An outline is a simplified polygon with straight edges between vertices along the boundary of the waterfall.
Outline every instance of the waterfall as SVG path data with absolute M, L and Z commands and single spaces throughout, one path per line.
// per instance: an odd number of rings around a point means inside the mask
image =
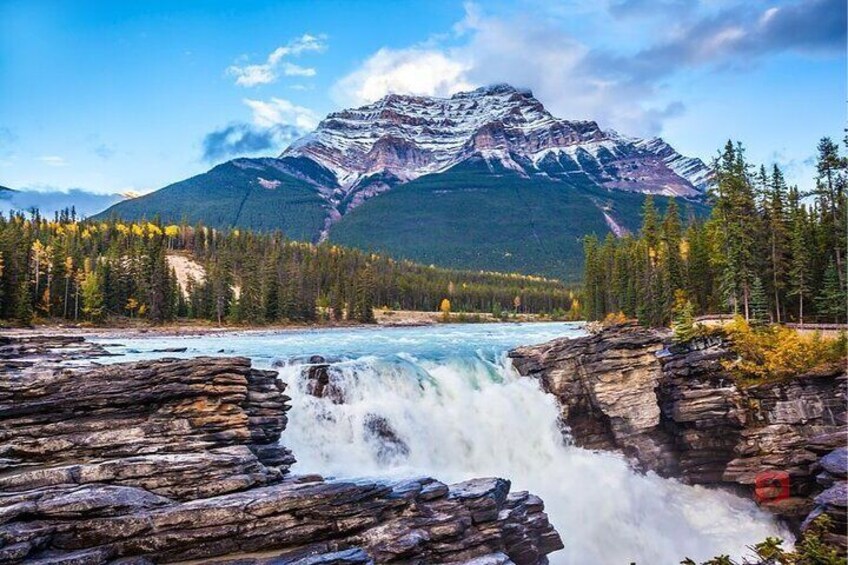
M 551 556 L 552 563 L 607 563 L 674 564 L 686 556 L 701 560 L 723 553 L 742 555 L 748 546 L 771 535 L 790 537 L 751 502 L 722 491 L 689 486 L 651 474 L 634 473 L 620 456 L 598 453 L 567 445 L 558 424 L 555 398 L 542 392 L 535 380 L 519 377 L 504 354 L 492 356 L 478 353 L 434 360 L 407 355 L 368 356 L 337 362 L 329 368 L 331 382 L 344 396 L 343 404 L 306 394 L 306 377 L 301 364 L 285 366 L 280 376 L 290 383 L 293 408 L 284 441 L 299 458 L 294 470 L 342 477 L 431 475 L 448 482 L 481 476 L 501 476 L 512 480 L 514 490 L 530 490 L 543 498 L 549 515 L 562 536 L 567 548 Z
M 700 561 L 719 554 L 743 555 L 747 547 L 769 536 L 792 538 L 768 514 L 759 510 L 754 503 L 723 491 L 688 486 L 650 474 L 637 474 L 616 454 L 593 452 L 567 445 L 558 424 L 558 410 L 554 397 L 543 393 L 535 380 L 519 376 L 505 355 L 510 348 L 583 333 L 579 325 L 559 323 L 452 325 L 410 328 L 361 328 L 232 333 L 175 338 L 166 336 L 122 339 L 123 345 L 112 345 L 107 349 L 124 356 L 103 358 L 103 362 L 161 357 L 155 350 L 180 344 L 188 349 L 168 356 L 248 355 L 257 367 L 275 367 L 288 384 L 293 407 L 282 440 L 299 459 L 292 472 L 342 477 L 428 475 L 449 483 L 475 477 L 496 476 L 511 479 L 514 490 L 528 490 L 542 497 L 549 515 L 564 540 L 565 549 L 550 556 L 553 563 L 580 565 L 627 564 L 652 565 L 676 564 L 686 556 Z M 330 377 L 337 393 L 345 397 L 342 404 L 306 394 L 305 362 L 315 353 L 331 360 Z

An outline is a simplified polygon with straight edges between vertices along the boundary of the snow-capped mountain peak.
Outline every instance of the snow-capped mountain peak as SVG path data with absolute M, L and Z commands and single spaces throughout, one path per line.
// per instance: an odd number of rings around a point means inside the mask
M 587 179 L 606 188 L 696 198 L 703 193 L 711 173 L 701 160 L 682 156 L 660 138 L 646 140 L 626 137 L 614 131 L 604 131 L 593 121 L 572 121 L 554 117 L 530 91 L 505 84 L 495 84 L 445 98 L 390 94 L 371 104 L 329 114 L 312 133 L 293 143 L 280 157 L 308 158 L 334 173 L 342 194 L 355 189 L 362 181 L 375 175 L 387 175 L 401 182 L 445 170 L 472 157 L 478 157 L 525 175 L 542 174 L 563 180 Z

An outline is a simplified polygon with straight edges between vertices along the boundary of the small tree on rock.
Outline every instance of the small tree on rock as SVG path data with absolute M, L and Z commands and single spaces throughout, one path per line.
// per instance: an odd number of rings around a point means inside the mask
M 687 297 L 685 292 L 681 290 L 676 290 L 673 312 L 672 328 L 674 335 L 674 342 L 681 343 L 691 340 L 695 335 L 694 305 Z

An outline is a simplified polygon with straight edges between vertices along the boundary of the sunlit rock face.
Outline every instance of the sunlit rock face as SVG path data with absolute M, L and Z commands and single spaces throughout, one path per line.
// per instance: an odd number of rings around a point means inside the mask
M 292 144 L 280 157 L 305 157 L 333 172 L 342 192 L 353 188 L 364 178 L 377 173 L 388 173 L 402 181 L 445 170 L 472 157 L 478 157 L 525 175 L 544 175 L 553 178 L 586 175 L 599 184 L 611 189 L 696 198 L 702 196 L 710 177 L 711 171 L 701 160 L 682 156 L 660 138 L 638 139 L 603 130 L 593 121 L 573 121 L 554 117 L 530 91 L 502 84 L 456 94 L 449 98 L 391 94 L 374 103 L 359 108 L 342 110 L 328 115 L 314 132 Z
M 557 339 L 542 345 L 517 348 L 510 353 L 520 374 L 537 377 L 545 390 L 555 395 L 570 438 L 583 447 L 624 452 L 640 467 L 695 484 L 726 486 L 753 496 L 763 474 L 785 474 L 789 488 L 784 498 L 762 501 L 762 506 L 799 528 L 804 520 L 826 511 L 835 520 L 835 532 L 844 532 L 845 502 L 834 502 L 844 489 L 848 457 L 844 450 L 846 427 L 846 372 L 843 363 L 825 367 L 787 379 L 744 387 L 738 386 L 723 362 L 737 358 L 729 344 L 721 337 L 698 338 L 687 343 L 670 345 L 670 332 L 624 323 L 578 339 Z M 846 547 L 844 534 L 830 541 Z

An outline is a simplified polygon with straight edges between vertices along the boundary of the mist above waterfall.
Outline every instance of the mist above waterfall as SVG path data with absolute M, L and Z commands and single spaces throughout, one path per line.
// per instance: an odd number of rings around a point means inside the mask
M 444 326 L 403 329 L 333 330 L 192 337 L 178 340 L 189 349 L 183 355 L 234 353 L 249 356 L 260 366 L 276 365 L 292 399 L 290 420 L 282 439 L 299 460 L 292 472 L 342 477 L 430 475 L 448 483 L 474 477 L 499 476 L 512 480 L 514 490 L 529 490 L 541 497 L 567 548 L 550 556 L 553 563 L 677 563 L 686 556 L 701 560 L 723 552 L 741 556 L 748 546 L 772 535 L 790 537 L 772 519 L 749 501 L 721 491 L 692 487 L 651 474 L 636 474 L 619 455 L 592 452 L 569 445 L 560 429 L 555 398 L 542 392 L 535 380 L 517 375 L 505 354 L 515 345 L 537 343 L 563 335 L 582 333 L 574 324 L 500 325 Z M 307 394 L 304 367 L 315 353 L 328 359 L 330 379 L 344 399 L 318 398 Z M 128 341 L 123 351 L 142 358 L 173 339 L 153 338 Z

